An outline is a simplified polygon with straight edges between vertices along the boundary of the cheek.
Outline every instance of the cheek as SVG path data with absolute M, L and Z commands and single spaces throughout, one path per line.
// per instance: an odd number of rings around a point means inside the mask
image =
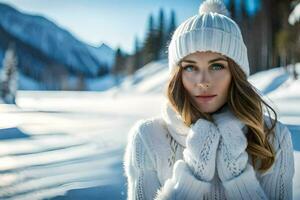
M 190 77 L 186 75 L 183 74 L 182 77 L 182 82 L 184 86 L 184 87 L 187 91 L 191 92 L 191 91 L 193 87 L 193 83 L 192 79 L 193 81 L 192 77 Z
M 230 86 L 231 80 L 231 75 L 228 71 L 228 73 L 223 73 L 218 75 L 220 76 L 216 79 L 218 80 L 217 83 L 217 87 L 220 92 L 223 95 L 221 96 L 226 96 L 227 98 L 228 91 Z

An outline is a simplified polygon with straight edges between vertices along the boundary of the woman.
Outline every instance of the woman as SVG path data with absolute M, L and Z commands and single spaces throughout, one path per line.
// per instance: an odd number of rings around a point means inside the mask
M 167 87 L 167 100 L 163 107 L 161 116 L 139 121 L 131 128 L 124 160 L 125 175 L 128 179 L 128 199 L 253 199 L 292 199 L 294 168 L 293 150 L 290 132 L 282 123 L 278 122 L 275 111 L 258 95 L 256 91 L 247 80 L 249 73 L 249 67 L 246 48 L 239 27 L 229 16 L 227 9 L 220 0 L 207 0 L 200 6 L 199 14 L 188 19 L 177 28 L 172 37 L 169 47 L 169 65 L 170 77 Z

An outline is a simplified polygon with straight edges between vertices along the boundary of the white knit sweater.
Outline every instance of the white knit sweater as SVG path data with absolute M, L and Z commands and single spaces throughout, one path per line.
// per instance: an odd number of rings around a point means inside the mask
M 273 144 L 276 154 L 276 160 L 270 170 L 263 174 L 257 171 L 254 171 L 249 168 L 245 169 L 242 174 L 225 183 L 221 182 L 218 176 L 217 171 L 212 181 L 206 182 L 197 179 L 183 159 L 183 151 L 186 146 L 185 141 L 189 128 L 183 122 L 180 117 L 171 107 L 167 102 L 162 107 L 162 112 L 160 116 L 144 120 L 139 120 L 131 129 L 128 136 L 128 142 L 124 158 L 124 168 L 127 179 L 128 195 L 128 200 L 139 199 L 206 199 L 269 199 L 273 200 L 278 199 L 292 199 L 293 187 L 294 165 L 293 148 L 290 133 L 286 126 L 279 122 L 277 123 L 275 131 L 275 138 L 271 137 L 267 139 Z M 250 154 L 247 162 L 252 165 Z

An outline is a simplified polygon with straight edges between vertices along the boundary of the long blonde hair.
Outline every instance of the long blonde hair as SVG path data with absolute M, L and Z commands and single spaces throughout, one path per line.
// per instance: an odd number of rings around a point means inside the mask
M 272 145 L 267 138 L 271 133 L 274 137 L 274 132 L 277 119 L 277 115 L 274 109 L 263 100 L 253 86 L 249 83 L 245 74 L 237 64 L 231 59 L 227 57 L 230 71 L 232 75 L 232 79 L 227 99 L 227 103 L 229 108 L 239 120 L 240 119 L 248 128 L 247 138 L 248 144 L 246 151 L 251 155 L 254 168 L 256 168 L 262 172 L 266 172 L 273 164 L 275 160 L 275 152 Z M 197 119 L 202 118 L 213 121 L 211 115 L 201 112 L 184 87 L 182 81 L 182 67 L 176 66 L 174 71 L 172 73 L 166 87 L 166 96 L 173 107 L 181 116 L 184 122 L 188 127 L 197 121 Z M 264 109 L 266 109 L 270 120 L 272 122 L 271 127 L 267 126 L 264 120 Z M 274 120 L 271 117 L 270 109 L 274 115 Z M 257 161 L 261 162 L 259 167 L 257 167 Z

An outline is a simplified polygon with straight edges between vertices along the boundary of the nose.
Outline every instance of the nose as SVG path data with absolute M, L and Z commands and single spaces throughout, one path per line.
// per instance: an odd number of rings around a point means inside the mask
M 195 82 L 196 82 L 196 86 L 200 87 L 199 86 L 200 83 L 200 85 L 203 84 L 201 85 L 205 84 L 209 84 L 211 79 L 209 72 L 206 70 L 201 70 L 200 72 L 200 69 L 196 75 Z

